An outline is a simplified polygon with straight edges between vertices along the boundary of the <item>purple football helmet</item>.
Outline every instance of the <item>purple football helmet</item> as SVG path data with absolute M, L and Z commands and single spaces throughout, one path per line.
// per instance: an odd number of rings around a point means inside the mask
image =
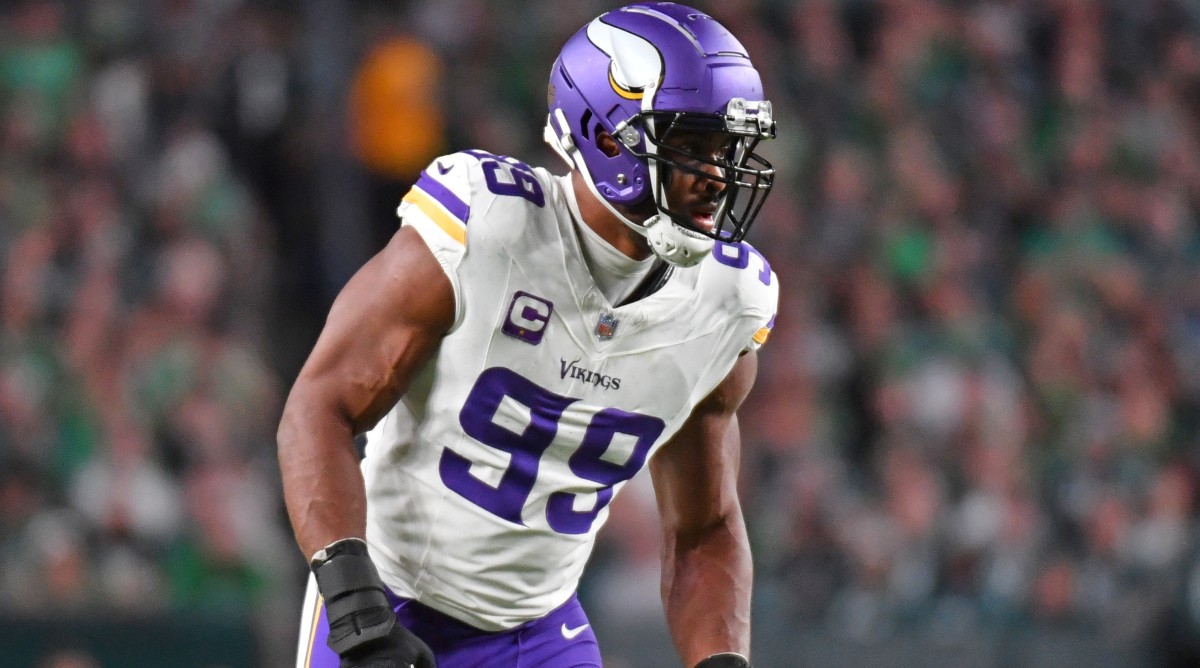
M 696 9 L 669 2 L 636 3 L 604 14 L 590 22 L 567 41 L 552 68 L 548 93 L 549 112 L 545 140 L 574 168 L 579 170 L 595 195 L 625 223 L 648 238 L 655 253 L 676 265 L 689 266 L 699 262 L 711 249 L 714 240 L 739 242 L 751 225 L 771 187 L 775 170 L 753 150 L 759 141 L 776 135 L 771 103 L 763 99 L 761 80 L 742 44 L 718 22 Z M 673 169 L 689 171 L 724 183 L 710 229 L 695 225 L 688 214 L 671 211 L 664 187 Z M 664 141 L 676 132 L 715 132 L 729 135 L 728 150 L 722 158 L 692 154 L 675 147 L 663 152 Z M 659 214 L 640 222 L 631 220 L 612 205 L 635 206 L 651 197 Z M 605 131 L 617 139 L 619 154 L 612 158 L 597 147 L 596 136 Z

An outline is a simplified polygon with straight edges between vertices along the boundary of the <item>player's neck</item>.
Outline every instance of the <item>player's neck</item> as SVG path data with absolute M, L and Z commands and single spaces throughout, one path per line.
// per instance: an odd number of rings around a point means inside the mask
M 571 181 L 582 222 L 598 234 L 602 239 L 627 256 L 637 260 L 643 260 L 650 256 L 651 252 L 644 238 L 631 229 L 598 200 L 589 188 L 578 171 L 573 171 L 571 177 Z

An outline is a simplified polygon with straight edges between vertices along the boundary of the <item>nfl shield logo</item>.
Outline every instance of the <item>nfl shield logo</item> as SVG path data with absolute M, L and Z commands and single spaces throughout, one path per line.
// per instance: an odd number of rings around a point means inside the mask
M 603 341 L 610 340 L 615 334 L 619 322 L 612 313 L 605 313 L 600 315 L 596 327 L 595 332 L 598 338 Z

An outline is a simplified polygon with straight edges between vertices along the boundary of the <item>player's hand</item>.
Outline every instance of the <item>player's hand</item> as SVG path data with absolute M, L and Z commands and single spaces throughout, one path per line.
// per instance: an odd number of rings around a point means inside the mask
M 419 638 L 403 626 L 396 622 L 387 636 L 360 646 L 341 656 L 340 668 L 437 668 L 432 650 Z M 386 613 L 394 619 L 394 615 L 390 609 Z
M 730 652 L 711 655 L 697 664 L 694 668 L 751 668 L 749 661 L 744 655 Z
M 398 622 L 385 593 L 386 589 L 369 557 L 365 542 L 355 537 L 338 541 L 319 551 L 310 564 L 325 605 L 329 625 L 328 646 L 340 657 L 340 668 L 436 668 L 434 654 L 426 644 Z

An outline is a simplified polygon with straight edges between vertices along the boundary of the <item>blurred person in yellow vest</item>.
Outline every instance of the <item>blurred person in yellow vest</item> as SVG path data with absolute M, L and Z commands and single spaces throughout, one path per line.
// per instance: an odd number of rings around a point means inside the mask
M 390 226 L 385 230 L 378 230 L 380 240 L 391 237 L 394 211 L 423 168 L 445 149 L 443 113 L 438 93 L 444 68 L 440 57 L 431 47 L 412 36 L 393 34 L 380 39 L 365 55 L 352 82 L 349 104 L 350 138 L 354 154 L 367 169 L 370 180 L 370 214 L 372 222 Z

